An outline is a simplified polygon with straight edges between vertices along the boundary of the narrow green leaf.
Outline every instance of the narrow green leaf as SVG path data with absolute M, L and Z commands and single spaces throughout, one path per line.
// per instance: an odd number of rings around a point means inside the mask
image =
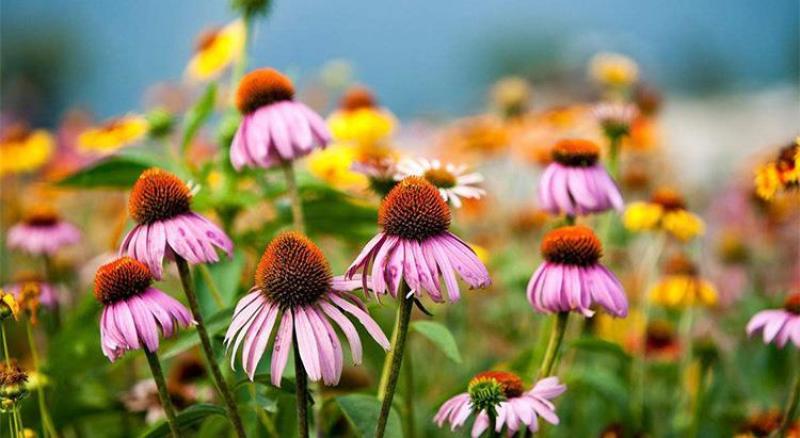
M 354 431 L 358 437 L 371 438 L 375 436 L 381 404 L 379 400 L 373 396 L 362 394 L 352 394 L 344 396 L 337 397 L 336 400 L 345 416 L 353 427 Z M 403 435 L 399 414 L 392 408 L 388 419 L 385 436 L 387 438 L 401 438 Z
M 121 156 L 114 156 L 99 162 L 95 163 L 61 179 L 57 184 L 64 187 L 89 188 L 130 188 L 135 182 L 143 171 L 153 166 L 155 164 L 141 158 L 136 158 Z
M 216 83 L 212 82 L 207 87 L 203 95 L 192 108 L 187 111 L 184 124 L 184 133 L 181 144 L 181 150 L 184 154 L 199 130 L 212 113 L 216 99 L 216 95 L 217 87 Z
M 197 404 L 189 407 L 181 412 L 176 417 L 177 426 L 182 429 L 199 423 L 208 417 L 214 415 L 227 416 L 225 409 L 219 406 L 210 404 Z M 161 421 L 145 433 L 141 438 L 157 438 L 170 436 L 170 432 L 169 427 L 166 421 Z
M 461 363 L 462 359 L 456 342 L 453 336 L 447 327 L 437 322 L 431 321 L 415 321 L 410 325 L 413 329 L 427 338 L 432 342 L 450 359 L 456 363 Z

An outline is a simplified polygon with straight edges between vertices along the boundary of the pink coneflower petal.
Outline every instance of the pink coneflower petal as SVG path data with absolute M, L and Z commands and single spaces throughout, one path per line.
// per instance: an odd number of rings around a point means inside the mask
M 287 363 L 289 351 L 292 344 L 293 328 L 294 324 L 293 319 L 292 312 L 288 311 L 283 314 L 280 326 L 274 344 L 271 366 L 271 381 L 274 386 L 280 387 L 283 372 Z
M 337 366 L 336 349 L 331 341 L 329 332 L 321 320 L 316 310 L 312 308 L 307 308 L 305 313 L 313 332 L 319 354 L 320 369 L 323 382 L 327 385 L 334 385 L 338 382 L 339 376 L 336 371 Z M 341 359 L 341 351 L 339 351 L 339 356 Z
M 360 364 L 362 360 L 362 347 L 358 333 L 355 327 L 339 309 L 332 305 L 325 302 L 321 302 L 320 306 L 327 316 L 331 318 L 341 329 L 348 341 L 350 348 L 353 362 L 356 364 Z

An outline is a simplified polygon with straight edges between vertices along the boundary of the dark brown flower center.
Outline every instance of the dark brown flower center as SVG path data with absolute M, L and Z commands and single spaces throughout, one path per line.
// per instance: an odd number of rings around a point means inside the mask
M 244 76 L 239 83 L 236 93 L 235 99 L 237 108 L 244 114 L 249 114 L 265 106 L 278 102 L 288 100 L 292 100 L 294 96 L 294 87 L 292 81 L 286 76 L 274 69 L 270 68 L 263 68 L 251 72 Z
M 600 150 L 596 144 L 588 140 L 574 139 L 566 139 L 558 142 L 553 149 L 552 154 L 553 160 L 565 166 L 576 167 L 588 167 L 594 165 L 598 159 Z
M 38 227 L 49 227 L 58 223 L 60 219 L 57 213 L 53 210 L 49 208 L 38 208 L 28 213 L 23 220 L 26 225 Z
M 386 234 L 421 241 L 444 232 L 449 228 L 450 220 L 450 210 L 436 188 L 424 178 L 411 176 L 404 179 L 395 186 L 384 199 L 379 209 L 378 216 L 378 221 Z
M 377 102 L 373 94 L 368 88 L 361 86 L 353 86 L 346 91 L 340 102 L 340 108 L 345 111 L 353 111 L 364 108 L 373 108 L 377 106 Z
M 699 272 L 697 265 L 693 262 L 684 254 L 676 254 L 668 259 L 664 267 L 664 273 L 667 275 L 697 276 Z
M 548 262 L 562 264 L 582 266 L 588 266 L 596 263 L 602 255 L 602 246 L 600 241 L 590 229 L 584 226 L 569 226 L 558 228 L 549 232 L 544 238 L 541 245 L 541 251 L 542 255 Z
M 796 315 L 800 315 L 800 292 L 790 294 L 787 298 L 784 303 L 784 307 L 786 311 L 790 312 Z
M 27 125 L 23 123 L 14 123 L 6 129 L 4 131 L 0 137 L 0 142 L 5 143 L 15 143 L 24 142 L 31 134 L 31 132 Z
M 663 209 L 668 211 L 681 210 L 686 210 L 686 203 L 683 197 L 675 190 L 668 188 L 660 188 L 655 190 L 651 197 L 651 202 L 660 205 Z
M 220 33 L 221 29 L 219 28 L 212 28 L 201 32 L 196 41 L 195 48 L 195 52 L 201 52 L 207 49 L 213 45 L 217 39 Z
M 161 169 L 153 168 L 142 173 L 132 189 L 128 206 L 131 217 L 140 224 L 146 224 L 168 219 L 190 211 L 191 199 L 191 193 L 186 184 L 173 174 Z
M 521 396 L 524 392 L 524 385 L 522 380 L 516 375 L 512 373 L 503 371 L 487 371 L 476 374 L 470 382 L 471 386 L 483 380 L 492 380 L 500 385 L 506 398 L 510 399 Z
M 666 321 L 660 320 L 656 320 L 647 326 L 646 335 L 646 347 L 647 351 L 658 351 L 673 346 L 676 340 L 674 330 L 670 324 Z
M 299 307 L 315 303 L 325 294 L 331 290 L 332 275 L 328 262 L 319 248 L 305 236 L 296 232 L 285 232 L 273 239 L 265 250 L 258 265 L 255 275 L 255 283 L 265 296 L 283 309 Z
M 152 284 L 152 278 L 149 268 L 141 262 L 132 258 L 125 256 L 111 262 L 100 267 L 96 274 L 94 284 L 94 293 L 97 300 L 105 305 L 111 304 L 131 297 L 142 293 Z
M 438 168 L 432 168 L 426 171 L 423 176 L 429 182 L 438 188 L 451 188 L 456 186 L 457 180 L 456 175 L 444 168 L 440 167 Z

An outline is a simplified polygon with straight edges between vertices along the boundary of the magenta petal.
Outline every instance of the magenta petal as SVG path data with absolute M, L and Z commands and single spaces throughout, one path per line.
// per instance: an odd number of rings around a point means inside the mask
M 284 311 L 279 329 L 274 342 L 271 365 L 271 381 L 274 386 L 280 387 L 283 372 L 287 363 L 289 350 L 292 344 L 294 322 L 291 311 Z

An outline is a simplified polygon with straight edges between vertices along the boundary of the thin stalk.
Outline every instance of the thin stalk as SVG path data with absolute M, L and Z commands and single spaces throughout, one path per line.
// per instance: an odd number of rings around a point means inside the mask
M 701 422 L 703 413 L 702 406 L 704 404 L 705 388 L 707 385 L 708 378 L 712 367 L 701 364 L 700 373 L 697 390 L 694 403 L 694 410 L 689 431 L 689 437 L 698 437 L 700 422 Z
M 159 396 L 167 421 L 171 434 L 175 438 L 181 437 L 180 432 L 176 419 L 176 413 L 168 392 L 166 382 L 156 353 L 150 351 L 146 348 L 143 349 L 153 376 L 158 389 Z
M 569 316 L 569 312 L 559 312 L 555 317 L 556 319 L 552 329 L 548 345 L 542 363 L 539 373 L 539 378 L 543 378 L 551 375 L 554 369 L 558 355 L 558 353 L 564 337 Z
M 415 438 L 415 425 L 414 406 L 415 402 L 414 391 L 414 378 L 411 345 L 406 350 L 406 359 L 402 365 L 404 385 L 404 404 L 405 410 L 403 418 L 404 424 L 403 430 L 404 430 L 406 438 Z
M 16 428 L 15 419 L 15 411 L 12 411 L 11 415 L 9 415 L 8 420 L 9 427 L 11 434 L 12 438 L 18 436 L 18 432 Z
M 679 363 L 679 375 L 681 379 L 685 378 L 688 370 L 692 362 L 692 345 L 691 332 L 694 316 L 694 309 L 690 306 L 684 310 L 679 322 L 679 334 L 680 344 L 684 352 Z M 673 420 L 673 426 L 677 429 L 682 428 L 687 426 L 680 414 L 681 410 L 690 408 L 690 400 L 688 395 L 688 391 L 683 390 L 680 386 L 677 389 L 681 394 L 680 398 L 681 404 L 679 405 L 682 409 L 676 410 Z
M 398 295 L 400 301 L 397 312 L 397 316 L 391 343 L 391 348 L 385 360 L 378 393 L 378 397 L 382 404 L 376 432 L 376 438 L 383 438 L 389 415 L 391 410 L 392 402 L 401 368 L 407 334 L 409 327 L 411 313 L 414 301 L 410 298 L 406 298 L 407 287 L 404 281 L 401 285 Z
M 241 419 L 232 394 L 224 378 L 216 361 L 211 343 L 199 306 L 193 283 L 189 266 L 185 259 L 180 256 L 176 255 L 175 259 L 180 275 L 181 282 L 192 312 L 196 325 L 197 332 L 200 339 L 202 348 L 218 391 L 222 397 L 225 404 L 229 419 L 234 427 L 236 434 L 239 438 L 246 437 Z
M 242 48 L 242 52 L 234 65 L 230 79 L 230 90 L 235 90 L 239 81 L 244 74 L 247 63 L 247 52 L 251 43 L 251 27 L 251 18 L 245 14 L 242 18 L 245 36 Z
M 214 280 L 208 267 L 204 264 L 199 264 L 197 268 L 207 286 L 209 291 L 217 306 L 220 310 L 225 308 L 225 304 L 220 292 Z
M 500 437 L 500 433 L 496 432 L 496 414 L 494 413 L 488 413 L 489 423 L 488 428 L 487 430 L 490 438 Z M 526 431 L 529 429 L 525 428 L 523 429 Z
M 609 136 L 609 164 L 608 162 L 609 173 L 615 181 L 618 181 L 619 173 L 619 152 L 622 136 L 618 135 Z
M 7 336 L 4 323 L 0 323 L 0 334 L 2 334 L 3 342 L 3 346 L 4 356 L 6 364 L 9 368 L 11 364 L 8 345 L 7 340 Z
M 305 234 L 305 225 L 302 204 L 302 200 L 300 196 L 292 161 L 283 161 L 281 165 L 286 180 L 287 188 L 291 204 L 293 223 L 294 229 L 304 234 Z
M 300 356 L 298 343 L 296 333 L 293 336 L 293 342 L 296 390 L 298 426 L 298 434 L 299 438 L 308 438 L 309 434 L 308 415 L 308 379 Z
M 46 403 L 45 394 L 41 383 L 37 385 L 36 391 L 37 389 L 38 406 L 41 418 L 41 424 L 45 437 L 50 436 L 59 436 L 53 423 Z M 30 322 L 26 324 L 27 337 L 33 363 L 34 369 L 37 373 L 40 373 L 39 357 Z
M 797 414 L 798 405 L 800 402 L 800 371 L 796 374 L 793 386 L 787 401 L 787 406 L 780 427 L 777 432 L 777 435 L 782 438 L 786 437 L 795 417 Z

